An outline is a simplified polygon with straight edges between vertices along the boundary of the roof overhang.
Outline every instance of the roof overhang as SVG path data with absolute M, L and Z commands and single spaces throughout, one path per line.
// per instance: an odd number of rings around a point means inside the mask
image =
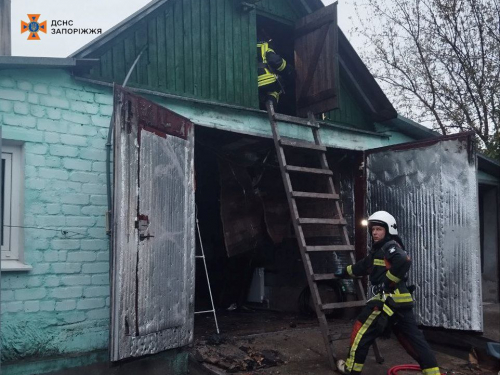
M 500 162 L 492 159 L 482 154 L 478 154 L 478 169 L 486 173 L 498 178 L 499 175 L 500 177 Z
M 99 59 L 89 59 L 67 58 L 37 57 L 11 56 L 0 56 L 0 69 L 11 69 L 13 68 L 17 69 L 30 68 L 53 68 L 66 69 L 89 68 L 95 64 L 99 63 Z
M 442 135 L 435 131 L 416 122 L 404 117 L 398 114 L 397 117 L 391 120 L 381 123 L 384 125 L 410 137 L 417 140 L 421 140 L 433 138 L 441 136 Z

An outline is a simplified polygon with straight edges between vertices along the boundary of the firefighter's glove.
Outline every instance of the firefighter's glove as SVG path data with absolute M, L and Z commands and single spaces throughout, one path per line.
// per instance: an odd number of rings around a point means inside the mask
M 339 269 L 335 272 L 335 276 L 338 278 L 343 279 L 349 278 L 350 277 L 347 271 L 346 267 L 342 267 L 344 268 Z

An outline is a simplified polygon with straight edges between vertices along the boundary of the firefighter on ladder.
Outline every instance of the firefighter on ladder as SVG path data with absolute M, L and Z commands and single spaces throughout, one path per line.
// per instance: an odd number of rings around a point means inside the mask
M 280 95 L 284 93 L 283 85 L 279 78 L 282 77 L 286 80 L 293 78 L 294 70 L 292 66 L 269 46 L 270 40 L 267 38 L 259 38 L 260 41 L 257 44 L 258 72 L 258 81 L 259 97 L 261 108 L 265 108 L 265 104 L 269 99 L 273 104 L 275 109 L 279 101 Z M 263 40 L 268 39 L 268 41 Z
M 361 373 L 369 348 L 374 342 L 377 337 L 389 335 L 392 330 L 405 350 L 417 361 L 425 375 L 440 375 L 440 371 L 433 353 L 422 332 L 418 329 L 416 320 L 413 313 L 413 299 L 411 293 L 412 287 L 406 287 L 406 276 L 410 268 L 411 262 L 410 258 L 405 251 L 397 230 L 397 225 L 393 216 L 384 211 L 377 211 L 368 218 L 368 226 L 373 240 L 373 244 L 368 256 L 358 262 L 343 269 L 339 276 L 348 277 L 369 275 L 374 292 L 374 297 L 369 300 L 357 319 L 352 332 L 350 346 L 347 361 L 341 360 L 337 361 L 338 371 L 343 374 L 355 375 Z

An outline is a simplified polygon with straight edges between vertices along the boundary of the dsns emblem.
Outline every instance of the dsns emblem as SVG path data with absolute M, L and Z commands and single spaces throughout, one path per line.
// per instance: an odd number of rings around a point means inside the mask
M 40 14 L 28 14 L 29 24 L 21 20 L 21 33 L 29 32 L 28 40 L 41 40 L 37 32 L 42 32 L 47 33 L 47 20 L 40 23 L 38 21 Z

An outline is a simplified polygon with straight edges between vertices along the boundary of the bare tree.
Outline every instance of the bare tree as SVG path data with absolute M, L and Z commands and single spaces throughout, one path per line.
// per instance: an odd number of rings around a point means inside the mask
M 431 123 L 443 134 L 470 130 L 474 131 L 487 154 L 496 159 L 500 158 L 499 128 L 500 124 L 500 0 L 365 0 L 363 4 L 355 4 L 361 27 L 355 27 L 354 31 L 366 39 L 366 48 L 362 53 L 363 58 L 400 111 L 420 122 Z

